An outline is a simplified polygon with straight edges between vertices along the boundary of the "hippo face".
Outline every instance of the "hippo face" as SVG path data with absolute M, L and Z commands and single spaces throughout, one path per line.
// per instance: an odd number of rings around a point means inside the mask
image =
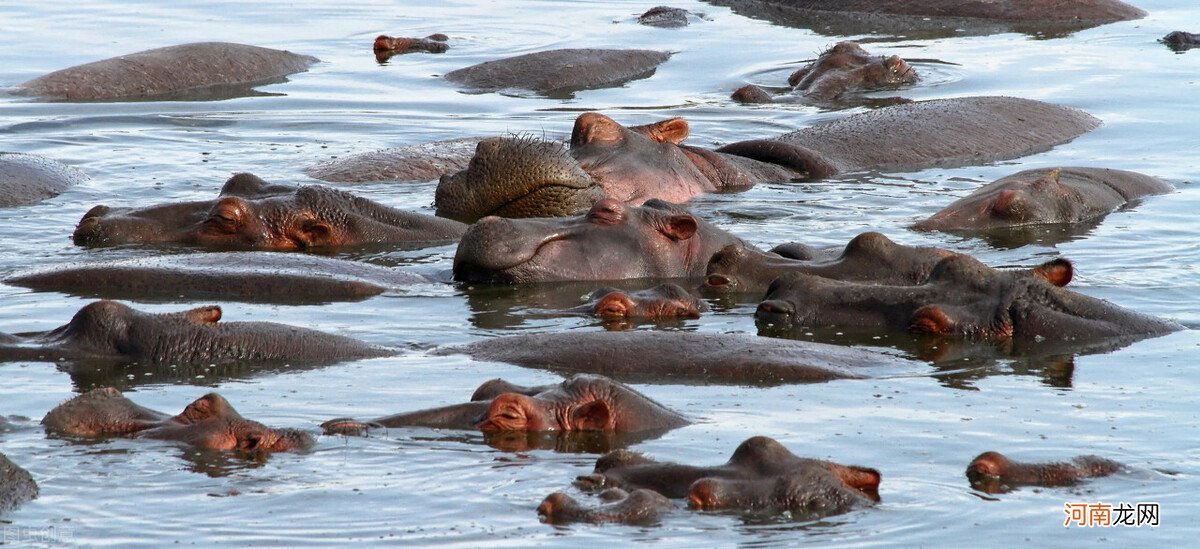
M 640 319 L 655 320 L 685 318 L 699 318 L 701 312 L 709 310 L 707 304 L 677 285 L 668 283 L 641 291 L 627 292 L 614 288 L 601 288 L 592 293 L 587 304 L 581 307 L 591 314 L 604 320 L 621 320 Z
M 596 431 L 613 430 L 612 411 L 608 403 L 600 400 L 580 403 L 572 406 L 547 406 L 547 403 L 518 393 L 506 393 L 494 399 L 478 425 L 479 429 L 485 433 L 509 431 Z
M 629 207 L 614 199 L 607 198 L 597 202 L 585 215 L 564 219 L 535 219 L 515 220 L 489 216 L 471 226 L 460 242 L 454 261 L 454 279 L 462 281 L 515 283 L 578 280 L 602 280 L 657 277 L 666 278 L 699 276 L 712 253 L 723 245 L 741 241 L 735 237 L 703 223 L 685 210 L 661 201 L 651 201 L 640 207 Z
M 435 202 L 438 215 L 469 222 L 491 214 L 506 217 L 541 217 L 574 215 L 606 196 L 631 205 L 639 205 L 654 197 L 679 203 L 703 192 L 716 190 L 713 179 L 698 166 L 707 166 L 715 159 L 702 160 L 700 155 L 680 147 L 689 130 L 686 121 L 676 118 L 649 125 L 627 128 L 599 113 L 584 113 L 576 119 L 568 151 L 559 144 L 523 138 L 494 138 L 481 141 L 467 169 L 452 175 L 443 176 L 436 191 Z
M 250 174 L 240 174 L 229 181 L 217 200 L 158 206 L 139 209 L 114 209 L 98 206 L 87 213 L 76 228 L 74 239 L 77 245 L 95 245 L 158 242 L 173 242 L 216 248 L 276 250 L 292 250 L 380 243 L 445 240 L 457 237 L 461 231 L 461 224 L 393 209 L 336 189 L 322 186 L 306 186 L 297 188 L 270 186 Z M 248 179 L 262 182 L 258 186 L 242 184 Z
M 169 419 L 159 426 L 139 433 L 140 437 L 183 441 L 206 450 L 221 451 L 239 451 L 248 452 L 305 450 L 314 444 L 312 437 L 305 432 L 291 429 L 273 429 L 255 421 L 245 419 L 222 397 L 215 393 L 210 393 L 189 404 L 182 413 Z
M 914 68 L 898 56 L 872 56 L 855 42 L 843 41 L 821 53 L 817 60 L 793 73 L 787 82 L 807 95 L 820 99 L 832 99 L 844 93 L 860 90 L 891 88 L 917 82 L 919 77 Z

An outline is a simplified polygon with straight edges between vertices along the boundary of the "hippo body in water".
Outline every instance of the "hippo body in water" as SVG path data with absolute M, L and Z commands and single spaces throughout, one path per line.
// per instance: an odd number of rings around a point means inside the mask
M 1096 456 L 1079 456 L 1067 462 L 1026 463 L 1013 461 L 998 452 L 989 451 L 979 455 L 968 466 L 966 474 L 972 486 L 988 493 L 1004 493 L 1020 486 L 1041 486 L 1050 487 L 1075 485 L 1083 479 L 1107 476 L 1121 471 L 1123 467 L 1120 463 Z
M 613 523 L 638 524 L 652 524 L 664 514 L 678 509 L 671 500 L 654 491 L 645 489 L 635 489 L 630 492 L 617 488 L 610 488 L 599 493 L 597 497 L 603 501 L 600 505 L 593 507 L 585 507 L 565 493 L 555 492 L 546 497 L 537 508 L 539 519 L 543 522 L 554 524 L 565 524 L 577 522 L 585 522 L 595 524 Z
M 817 59 L 791 74 L 787 81 L 794 91 L 810 99 L 827 102 L 850 93 L 883 89 L 890 89 L 917 82 L 919 77 L 915 69 L 898 56 L 871 56 L 856 42 L 843 41 L 838 43 L 821 53 Z M 770 94 L 761 88 L 751 84 L 738 89 L 731 95 L 734 100 L 750 103 L 765 103 L 775 100 Z
M 79 170 L 48 158 L 31 154 L 0 152 L 0 207 L 10 207 L 35 203 L 58 195 L 70 187 L 88 182 L 90 178 Z
M 4 454 L 0 452 L 0 516 L 37 497 L 38 493 L 38 486 L 28 471 L 13 463 Z
M 451 174 L 467 168 L 479 142 L 480 138 L 462 138 L 415 145 L 391 148 L 346 155 L 305 168 L 305 173 L 311 177 L 329 182 L 345 184 L 382 181 L 409 182 L 434 181 L 446 174 Z
M 207 306 L 180 312 L 158 314 L 141 312 L 115 301 L 97 301 L 85 306 L 65 325 L 50 331 L 16 334 L 0 334 L 0 361 L 112 359 L 152 363 L 214 363 L 260 361 L 331 362 L 393 355 L 395 351 L 353 339 L 304 328 L 267 322 L 219 322 L 222 312 L 218 306 Z
M 614 49 L 555 49 L 491 61 L 452 71 L 445 75 L 446 79 L 473 93 L 501 91 L 511 89 L 529 90 L 552 97 L 570 98 L 578 90 L 618 86 L 629 81 L 651 76 L 658 65 L 670 58 L 670 53 L 650 50 Z
M 153 49 L 59 70 L 20 84 L 11 89 L 13 93 L 67 101 L 101 101 L 159 99 L 226 98 L 250 94 L 252 85 L 277 82 L 287 75 L 305 70 L 319 60 L 313 57 L 280 50 L 223 42 L 200 42 Z M 221 88 L 221 92 L 206 96 L 214 88 Z
M 140 208 L 115 208 L 96 206 L 85 214 L 75 229 L 73 239 L 77 245 L 86 246 L 171 242 L 223 249 L 290 250 L 377 244 L 442 243 L 457 239 L 466 228 L 462 223 L 427 215 L 391 208 L 346 192 L 319 185 L 295 187 L 270 184 L 251 174 L 241 173 L 233 176 L 225 184 L 216 200 L 176 203 Z
M 191 403 L 178 415 L 172 416 L 137 405 L 114 388 L 99 388 L 78 396 L 58 406 L 49 412 L 41 422 L 47 431 L 59 435 L 89 437 L 126 436 L 184 442 L 205 450 L 222 451 L 294 451 L 309 449 L 315 442 L 310 434 L 300 430 L 269 428 L 262 424 L 242 417 L 224 398 L 215 393 L 208 394 Z
M 879 471 L 863 467 L 842 465 L 827 461 L 798 457 L 776 440 L 759 435 L 741 443 L 727 463 L 709 467 L 660 462 L 625 450 L 616 450 L 598 459 L 593 474 L 578 477 L 576 484 L 585 489 L 621 488 L 625 490 L 650 489 L 670 498 L 687 498 L 689 507 L 703 510 L 726 509 L 765 512 L 791 512 L 795 518 L 809 519 L 844 513 L 856 508 L 872 505 L 878 501 Z
M 519 138 L 493 138 L 482 141 L 466 170 L 441 178 L 434 201 L 439 215 L 470 221 L 484 216 L 525 217 L 566 216 L 585 209 L 604 196 L 635 206 L 654 198 L 680 203 L 702 193 L 745 189 L 759 182 L 809 180 L 865 170 L 912 171 L 936 167 L 954 167 L 1010 159 L 1046 150 L 1096 128 L 1101 121 L 1077 109 L 1021 98 L 984 96 L 934 100 L 895 105 L 808 127 L 776 138 L 740 141 L 713 151 L 681 144 L 690 131 L 686 122 L 678 118 L 629 129 L 598 113 L 585 113 L 577 118 L 568 150 L 555 143 Z

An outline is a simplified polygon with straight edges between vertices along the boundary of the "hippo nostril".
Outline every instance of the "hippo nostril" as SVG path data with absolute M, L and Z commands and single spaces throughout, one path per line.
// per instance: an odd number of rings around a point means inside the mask
M 726 287 L 732 285 L 732 281 L 728 276 L 717 274 L 707 275 L 705 282 L 707 286 L 714 287 Z
M 756 317 L 760 314 L 779 315 L 792 315 L 795 311 L 794 307 L 788 302 L 780 300 L 768 300 L 760 303 L 756 312 Z

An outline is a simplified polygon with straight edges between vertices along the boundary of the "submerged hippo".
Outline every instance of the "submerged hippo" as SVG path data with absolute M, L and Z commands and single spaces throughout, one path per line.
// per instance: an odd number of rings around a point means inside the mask
M 331 362 L 392 355 L 395 351 L 352 339 L 305 328 L 267 322 L 219 322 L 223 313 L 218 306 L 209 306 L 173 313 L 145 313 L 118 302 L 103 300 L 86 305 L 77 312 L 68 324 L 49 331 L 15 334 L 0 334 L 0 361 L 47 360 L 114 359 L 153 363 L 205 363 L 263 361 Z
M 660 51 L 627 49 L 555 49 L 486 62 L 449 72 L 443 77 L 472 93 L 491 92 L 513 89 L 530 90 L 547 96 L 569 98 L 575 91 L 617 86 L 630 81 L 651 76 L 658 65 L 666 61 L 672 54 Z
M 38 486 L 29 472 L 9 460 L 4 454 L 0 452 L 0 516 L 29 501 L 36 498 L 38 494 Z
M 318 185 L 303 186 L 298 188 L 270 184 L 251 174 L 241 173 L 233 176 L 225 183 L 217 200 L 168 204 L 135 209 L 97 206 L 86 212 L 74 231 L 73 239 L 77 245 L 88 246 L 140 243 L 172 242 L 216 248 L 275 250 L 296 250 L 369 244 L 438 243 L 456 240 L 466 228 L 462 223 L 418 213 L 391 208 L 340 190 Z
M 1096 456 L 1089 455 L 1076 457 L 1069 462 L 1028 463 L 1014 462 L 997 452 L 990 451 L 979 455 L 968 466 L 966 474 L 972 486 L 988 493 L 1005 493 L 1016 487 L 1027 485 L 1052 487 L 1074 485 L 1082 479 L 1107 476 L 1121 471 L 1123 467 L 1120 463 Z
M 681 207 L 654 199 L 639 207 L 627 206 L 616 200 L 607 198 L 599 201 L 584 215 L 572 218 L 511 219 L 489 216 L 472 225 L 462 237 L 454 258 L 453 275 L 455 280 L 473 282 L 518 283 L 581 280 L 610 280 L 636 278 L 681 278 L 702 276 L 710 255 L 728 244 L 750 245 L 740 239 L 699 219 Z
M 243 418 L 223 397 L 215 393 L 210 393 L 189 404 L 179 415 L 171 416 L 135 404 L 114 388 L 99 388 L 78 396 L 59 405 L 49 412 L 42 421 L 47 431 L 59 435 L 90 437 L 127 436 L 183 442 L 205 450 L 224 451 L 295 451 L 309 449 L 316 441 L 310 434 L 296 429 L 270 428 L 260 423 Z
M 585 507 L 565 493 L 555 492 L 546 497 L 537 508 L 539 519 L 543 522 L 555 524 L 564 524 L 576 522 L 584 522 L 596 524 L 610 523 L 643 524 L 653 523 L 664 514 L 678 509 L 672 501 L 659 493 L 645 489 L 636 489 L 630 492 L 617 488 L 610 488 L 599 493 L 597 497 L 604 502 L 595 507 Z
M 663 28 L 680 28 L 689 25 L 689 11 L 679 8 L 664 6 L 656 6 L 646 11 L 638 17 L 638 23 L 652 27 Z
M 401 147 L 397 147 L 342 156 L 305 168 L 305 173 L 314 178 L 335 183 L 358 183 L 382 181 L 413 182 L 434 181 L 446 174 L 451 174 L 467 168 L 480 140 L 479 138 L 462 138 Z
M 175 99 L 214 98 L 202 95 L 206 88 L 222 87 L 224 91 L 217 96 L 225 98 L 247 95 L 253 85 L 277 82 L 287 75 L 305 70 L 319 59 L 280 50 L 223 42 L 199 42 L 148 50 L 64 69 L 25 82 L 10 89 L 13 93 L 69 101 L 95 101 L 158 98 Z M 233 87 L 244 88 L 237 94 Z
M 477 360 L 497 361 L 562 373 L 587 372 L 629 381 L 656 383 L 702 382 L 747 385 L 775 385 L 783 383 L 807 383 L 849 378 L 860 378 L 867 367 L 917 367 L 917 363 L 884 353 L 822 344 L 762 337 L 746 334 L 667 331 L 642 331 L 614 332 L 589 332 L 530 334 L 487 339 L 466 345 L 439 349 L 434 354 L 466 354 Z
M 1200 47 L 1200 34 L 1192 33 L 1181 31 L 1174 31 L 1162 37 L 1159 41 L 1166 45 L 1175 52 L 1182 52 L 1195 47 Z
M 342 417 L 321 424 L 326 433 L 363 434 L 370 428 L 386 428 L 415 426 L 456 429 L 478 429 L 486 433 L 513 431 L 604 431 L 634 433 L 648 431 L 664 431 L 690 424 L 686 418 L 623 384 L 598 375 L 576 374 L 559 384 L 533 387 L 516 386 L 500 379 L 490 380 L 479 387 L 468 403 L 392 415 L 364 422 Z
M 593 474 L 579 477 L 576 484 L 585 489 L 620 488 L 627 490 L 650 489 L 670 498 L 687 498 L 689 507 L 702 510 L 733 509 L 767 512 L 790 512 L 798 519 L 816 518 L 842 513 L 877 502 L 881 475 L 877 470 L 856 466 L 846 466 L 827 461 L 798 457 L 777 441 L 766 436 L 755 436 L 740 444 L 726 464 L 708 467 L 659 462 L 625 450 L 614 451 L 598 459 Z
M 665 283 L 648 289 L 629 292 L 609 287 L 598 289 L 589 296 L 588 302 L 571 310 L 592 315 L 604 320 L 658 320 L 688 318 L 699 318 L 700 313 L 708 310 L 707 304 L 677 284 Z
M 765 299 L 754 313 L 760 324 L 779 326 L 812 326 L 873 327 L 926 334 L 995 340 L 1018 339 L 1042 339 L 1078 341 L 1155 336 L 1182 329 L 1178 324 L 1123 309 L 1106 301 L 1061 288 L 1040 277 L 1018 272 L 993 269 L 966 255 L 957 254 L 940 260 L 924 283 L 917 285 L 877 285 L 834 280 L 797 272 L 784 274 L 771 284 Z
M 1063 168 L 1025 170 L 989 183 L 924 220 L 913 225 L 913 229 L 967 232 L 1039 224 L 1067 224 L 1084 222 L 1102 217 L 1140 197 L 1170 192 L 1173 187 L 1159 179 L 1134 172 L 1112 169 L 1067 167 Z
M 486 215 L 529 217 L 572 215 L 605 196 L 634 205 L 656 198 L 679 203 L 703 193 L 747 188 L 758 182 L 806 180 L 865 170 L 904 171 L 978 164 L 1019 157 L 1049 149 L 1097 127 L 1101 121 L 1078 109 L 1018 98 L 986 96 L 932 100 L 891 106 L 812 126 L 771 139 L 759 139 L 732 143 L 714 151 L 682 145 L 689 128 L 683 119 L 673 119 L 635 129 L 624 127 L 598 113 L 585 113 L 577 118 L 568 151 L 555 143 L 519 138 L 495 138 L 482 141 L 467 169 L 441 179 L 435 200 L 439 215 L 470 221 Z
M 909 39 L 986 34 L 1017 31 L 1046 37 L 1123 20 L 1139 19 L 1146 15 L 1145 11 L 1116 0 L 1073 0 L 1069 2 L 1049 3 L 1039 0 L 896 0 L 885 2 L 870 0 L 709 0 L 712 4 L 732 7 L 734 12 L 746 16 L 768 20 L 776 24 L 810 29 L 823 34 L 834 36 L 870 34 L 891 34 L 904 36 Z
M 31 154 L 0 152 L 0 207 L 8 207 L 32 204 L 58 195 L 70 187 L 88 182 L 90 178 L 78 169 L 45 157 Z
M 393 56 L 406 53 L 420 51 L 432 53 L 443 53 L 448 50 L 449 46 L 446 42 L 449 38 L 444 34 L 436 33 L 423 38 L 392 37 L 385 35 L 380 35 L 373 41 L 373 48 L 378 62 L 383 63 Z
M 822 52 L 817 59 L 792 73 L 787 81 L 794 91 L 817 101 L 831 101 L 845 94 L 861 91 L 888 89 L 916 83 L 920 78 L 915 69 L 899 56 L 871 56 L 856 42 L 842 41 Z M 738 89 L 733 93 L 732 98 L 739 101 L 751 103 L 772 102 L 772 96 L 760 87 L 751 84 Z
M 214 299 L 274 303 L 326 303 L 334 301 L 361 300 L 381 293 L 400 290 L 432 281 L 427 277 L 399 269 L 340 259 L 304 254 L 255 252 L 211 252 L 68 264 L 16 273 L 4 279 L 3 283 L 44 291 L 62 292 L 80 296 L 116 299 Z

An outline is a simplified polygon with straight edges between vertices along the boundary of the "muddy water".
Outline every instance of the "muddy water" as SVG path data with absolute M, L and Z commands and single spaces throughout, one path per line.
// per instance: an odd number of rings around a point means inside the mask
M 2 539 L 27 544 L 336 544 L 348 541 L 508 545 L 660 542 L 677 546 L 844 544 L 957 545 L 962 543 L 1071 545 L 1100 542 L 1181 546 L 1200 535 L 1200 428 L 1193 396 L 1200 392 L 1200 338 L 1193 329 L 1106 352 L 990 359 L 987 348 L 954 352 L 951 359 L 866 380 L 777 387 L 638 384 L 637 388 L 696 419 L 696 424 L 632 446 L 655 457 L 699 463 L 722 462 L 742 439 L 759 434 L 775 437 L 800 454 L 877 467 L 884 473 L 880 506 L 820 521 L 680 511 L 652 527 L 542 526 L 533 510 L 546 493 L 569 488 L 574 476 L 589 471 L 596 454 L 515 448 L 473 433 L 399 429 L 371 438 L 320 437 L 314 452 L 255 461 L 203 454 L 162 442 L 117 440 L 87 444 L 45 437 L 35 421 L 64 399 L 100 383 L 121 386 L 140 404 L 172 412 L 209 390 L 220 390 L 244 415 L 275 425 L 310 429 L 334 416 L 366 417 L 461 401 L 482 381 L 499 376 L 521 384 L 554 382 L 552 373 L 424 353 L 431 347 L 514 333 L 603 329 L 585 318 L 548 316 L 540 309 L 575 298 L 586 290 L 507 290 L 429 284 L 355 303 L 296 306 L 219 302 L 229 320 L 268 320 L 303 325 L 406 349 L 402 356 L 307 369 L 234 367 L 171 372 L 131 368 L 69 370 L 50 363 L 0 364 L 0 414 L 30 417 L 0 435 L 0 450 L 35 474 L 42 497 L 1 519 Z M 702 15 L 682 30 L 639 27 L 634 18 L 652 4 L 629 2 L 143 2 L 11 2 L 0 5 L 0 85 L 14 84 L 58 68 L 154 47 L 199 40 L 226 40 L 288 49 L 317 56 L 324 62 L 252 97 L 200 102 L 48 103 L 0 97 L 0 149 L 46 155 L 84 169 L 93 181 L 38 205 L 0 210 L 0 275 L 31 266 L 185 251 L 136 248 L 85 250 L 71 246 L 69 234 L 82 212 L 97 204 L 128 205 L 211 197 L 232 172 L 251 171 L 271 181 L 304 183 L 303 167 L 334 156 L 462 136 L 517 134 L 564 138 L 576 114 L 595 109 L 631 125 L 679 115 L 691 120 L 693 144 L 711 145 L 773 135 L 862 109 L 830 110 L 799 103 L 746 107 L 726 99 L 743 82 L 777 85 L 799 64 L 839 38 L 756 20 L 701 2 L 674 3 Z M 693 204 L 699 214 L 760 245 L 796 240 L 818 245 L 841 244 L 863 230 L 880 230 L 899 242 L 952 247 L 997 266 L 1032 265 L 1060 255 L 1076 262 L 1076 290 L 1193 327 L 1200 325 L 1197 163 L 1200 51 L 1175 54 L 1154 40 L 1172 30 L 1200 31 L 1200 9 L 1186 2 L 1135 0 L 1150 17 L 1057 36 L 878 37 L 868 48 L 915 59 L 926 80 L 903 94 L 913 100 L 998 93 L 1082 107 L 1105 121 L 1100 129 L 1048 152 L 994 165 L 893 174 L 854 174 L 819 183 L 762 185 L 745 193 L 702 197 Z M 1066 164 L 1129 169 L 1163 177 L 1178 189 L 1112 215 L 1085 234 L 1020 245 L 906 230 L 907 225 L 992 179 L 1023 169 Z M 652 77 L 613 89 L 582 91 L 569 98 L 459 93 L 436 76 L 476 62 L 552 47 L 652 47 L 676 52 Z M 970 489 L 961 471 L 973 456 L 991 448 L 1032 460 L 1096 453 L 1129 464 L 1130 472 L 1073 488 L 1027 489 L 992 497 Z M 0 332 L 44 330 L 61 324 L 90 299 L 0 286 Z M 1063 529 L 1064 502 L 1159 502 L 1161 527 Z M 347 251 L 348 258 L 432 273 L 448 269 L 453 246 L 426 249 Z M 713 312 L 698 320 L 644 329 L 756 333 L 749 302 L 713 302 Z M 448 53 L 406 55 L 378 64 L 369 49 L 377 33 L 420 37 L 436 31 L 451 36 Z M 354 190 L 382 202 L 432 213 L 433 182 L 412 185 L 374 184 Z M 822 338 L 909 355 L 904 337 L 858 338 L 831 333 Z M 161 312 L 193 306 L 190 302 L 138 301 L 139 308 Z

